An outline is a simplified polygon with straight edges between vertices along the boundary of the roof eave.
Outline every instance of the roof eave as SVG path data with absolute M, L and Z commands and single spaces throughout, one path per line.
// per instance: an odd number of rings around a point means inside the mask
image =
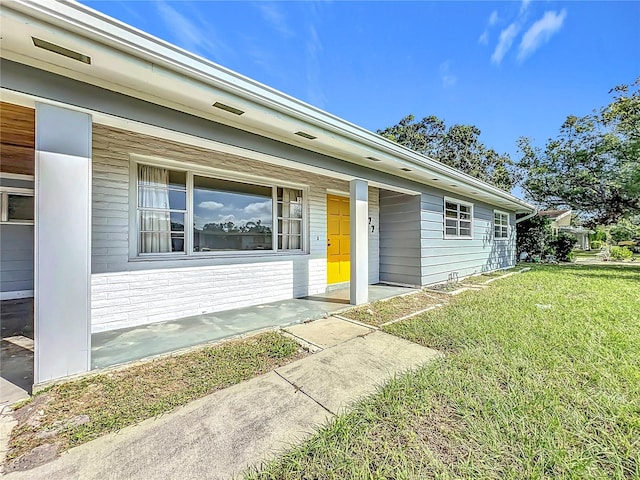
M 60 27 L 92 35 L 93 39 L 110 46 L 122 49 L 128 53 L 163 64 L 181 75 L 193 77 L 222 89 L 249 101 L 254 102 L 313 126 L 347 138 L 375 151 L 397 158 L 424 172 L 440 174 L 492 195 L 528 212 L 535 210 L 534 206 L 496 187 L 389 140 L 352 123 L 192 53 L 76 2 L 39 2 L 27 0 L 15 0 L 10 7 L 31 15 L 39 16 Z

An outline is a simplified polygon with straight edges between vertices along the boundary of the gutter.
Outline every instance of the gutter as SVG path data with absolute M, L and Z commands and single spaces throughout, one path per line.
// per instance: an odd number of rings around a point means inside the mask
M 528 215 L 519 219 L 518 220 L 517 218 L 515 223 L 517 224 L 525 220 L 527 220 L 533 217 L 538 214 L 539 210 L 536 208 L 534 208 L 534 211 Z

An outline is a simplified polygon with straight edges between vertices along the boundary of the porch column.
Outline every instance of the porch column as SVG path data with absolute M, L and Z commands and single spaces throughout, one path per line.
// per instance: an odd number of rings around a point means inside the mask
M 91 134 L 92 120 L 90 115 L 47 104 L 36 103 L 35 213 L 35 289 L 34 335 L 35 351 L 34 380 L 36 384 L 90 370 L 90 273 L 91 209 Z
M 368 302 L 368 183 L 360 179 L 350 180 L 350 303 L 354 305 L 364 304 Z

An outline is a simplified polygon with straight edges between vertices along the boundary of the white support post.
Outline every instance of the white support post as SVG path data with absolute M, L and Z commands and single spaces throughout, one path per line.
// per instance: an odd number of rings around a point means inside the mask
M 47 104 L 36 103 L 35 217 L 35 238 L 34 281 L 35 299 L 34 324 L 35 343 L 34 380 L 36 384 L 90 370 L 90 304 L 91 202 L 91 138 L 92 120 L 90 115 Z
M 368 185 L 366 181 L 360 179 L 350 180 L 350 303 L 354 305 L 359 305 L 368 302 Z

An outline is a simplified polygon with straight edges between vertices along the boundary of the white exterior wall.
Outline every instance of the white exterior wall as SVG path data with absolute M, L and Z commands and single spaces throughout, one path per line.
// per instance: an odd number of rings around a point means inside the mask
M 348 182 L 240 157 L 168 141 L 101 125 L 93 125 L 93 217 L 92 240 L 92 331 L 96 332 L 208 313 L 315 294 L 324 293 L 326 288 L 326 189 L 348 192 Z M 307 231 L 309 242 L 309 254 L 264 254 L 157 260 L 129 259 L 129 178 L 131 154 L 150 156 L 235 172 L 288 181 L 292 179 L 308 187 Z M 369 233 L 369 283 L 378 282 L 378 189 L 369 188 L 369 212 L 374 231 Z

